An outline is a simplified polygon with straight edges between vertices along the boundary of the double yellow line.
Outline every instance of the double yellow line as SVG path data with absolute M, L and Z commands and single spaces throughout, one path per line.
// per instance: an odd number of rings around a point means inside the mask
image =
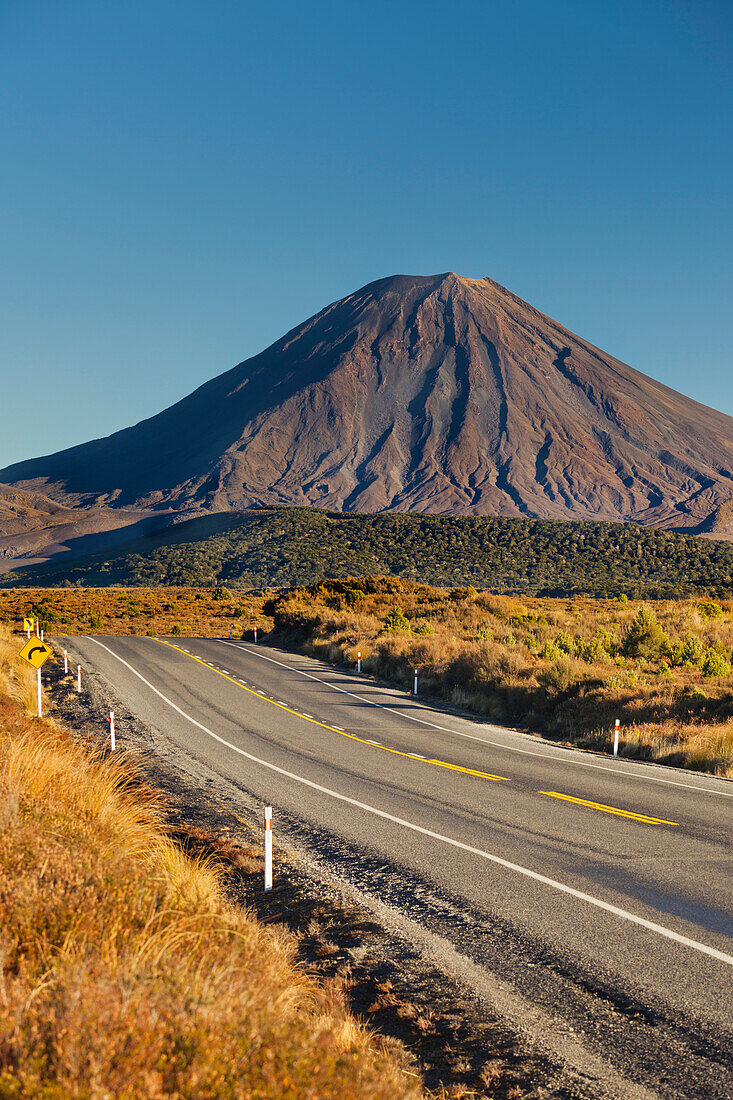
M 426 764 L 497 782 L 510 782 L 509 778 L 454 764 L 437 759 L 424 757 L 419 754 L 402 751 L 350 733 L 298 711 L 251 688 L 236 678 L 176 645 L 158 638 L 160 643 L 193 660 L 226 679 L 240 689 L 294 716 L 362 744 L 415 761 L 420 764 Z M 676 825 L 677 823 L 552 791 L 539 791 L 540 794 L 621 817 L 649 824 L 659 824 Z

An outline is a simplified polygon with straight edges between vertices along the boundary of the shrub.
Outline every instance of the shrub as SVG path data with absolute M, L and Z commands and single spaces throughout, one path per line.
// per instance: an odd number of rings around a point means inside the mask
M 658 657 L 668 649 L 668 640 L 653 611 L 642 605 L 637 614 L 630 624 L 622 642 L 621 649 L 624 656 L 652 658 Z
M 31 606 L 31 611 L 36 620 L 43 626 L 61 621 L 61 615 L 44 599 L 40 601 L 34 602 Z
M 450 598 L 455 601 L 460 601 L 477 595 L 477 590 L 471 585 L 466 586 L 462 586 L 452 589 L 450 593 Z
M 569 656 L 574 655 L 576 647 L 573 639 L 566 631 L 562 631 L 555 637 L 555 644 L 561 652 Z
M 600 663 L 609 659 L 609 653 L 604 646 L 600 638 L 595 635 L 589 642 L 582 647 L 581 652 L 582 658 L 589 664 Z
M 365 598 L 365 594 L 361 589 L 355 588 L 348 588 L 345 593 L 345 599 L 348 606 L 353 607 L 359 606 Z
M 435 632 L 432 625 L 428 620 L 423 620 L 414 627 L 414 634 L 424 636 L 431 635 Z
M 179 624 L 174 624 L 171 629 L 171 636 L 178 636 L 182 635 L 182 630 Z
M 707 600 L 698 602 L 698 610 L 703 617 L 709 619 L 720 618 L 723 614 L 723 610 L 720 604 L 712 600 Z
M 383 621 L 383 632 L 396 633 L 411 633 L 411 627 L 401 608 L 394 607 L 387 615 Z
M 560 655 L 553 664 L 539 673 L 537 678 L 539 682 L 550 695 L 561 694 L 567 691 L 576 681 L 573 665 L 569 660 Z
M 504 646 L 511 648 L 515 647 L 517 643 L 516 638 L 513 633 L 510 632 L 502 637 L 501 641 Z
M 233 598 L 231 592 L 225 586 L 218 586 L 212 590 L 212 600 L 223 601 Z
M 681 658 L 681 664 L 688 667 L 700 667 L 705 654 L 705 650 L 701 639 L 695 635 L 689 635 L 685 641 L 682 649 Z
M 727 659 L 716 649 L 710 647 L 705 652 L 701 666 L 703 675 L 707 678 L 726 676 L 730 675 L 731 671 L 731 666 Z
M 91 611 L 89 614 L 89 622 L 90 628 L 95 629 L 101 629 L 103 626 L 103 622 L 102 617 L 99 612 L 95 611 Z
M 553 641 L 547 640 L 540 651 L 539 655 L 542 659 L 553 662 L 560 660 L 562 653 L 558 646 Z

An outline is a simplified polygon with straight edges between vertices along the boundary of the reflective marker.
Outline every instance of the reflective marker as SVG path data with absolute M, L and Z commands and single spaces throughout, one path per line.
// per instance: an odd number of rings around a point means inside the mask
M 264 889 L 267 891 L 272 889 L 273 876 L 272 859 L 272 807 L 266 807 L 264 811 Z

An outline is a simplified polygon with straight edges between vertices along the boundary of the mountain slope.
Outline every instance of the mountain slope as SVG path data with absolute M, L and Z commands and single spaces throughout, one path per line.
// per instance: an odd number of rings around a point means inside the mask
M 109 437 L 0 470 L 0 481 L 46 495 L 67 506 L 164 511 L 182 515 L 286 504 L 359 511 L 393 510 L 571 519 L 631 520 L 652 526 L 728 533 L 733 495 L 733 418 L 700 405 L 599 351 L 491 280 L 468 280 L 449 274 L 430 277 L 397 276 L 373 283 L 322 311 L 258 355 L 214 379 L 159 415 Z

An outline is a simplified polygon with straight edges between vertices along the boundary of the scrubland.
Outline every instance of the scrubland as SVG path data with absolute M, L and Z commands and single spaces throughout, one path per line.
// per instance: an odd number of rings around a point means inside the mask
M 472 588 L 439 589 L 391 578 L 361 578 L 294 589 L 264 603 L 264 609 L 273 615 L 274 633 L 331 662 L 353 664 L 360 650 L 364 671 L 409 689 L 417 668 L 421 694 L 438 697 L 498 722 L 525 727 L 599 750 L 609 750 L 615 718 L 622 723 L 621 753 L 726 775 L 733 775 L 733 602 L 708 599 L 640 602 L 621 599 L 516 598 L 477 592 Z
M 733 600 L 708 598 L 639 601 L 626 598 L 515 597 L 475 591 L 472 587 L 438 588 L 393 577 L 363 577 L 334 580 L 274 592 L 224 588 L 100 589 L 16 589 L 0 592 L 0 618 L 17 623 L 26 613 L 36 613 L 50 632 L 219 636 L 252 637 L 253 626 L 277 643 L 291 645 L 331 662 L 352 665 L 361 650 L 364 671 L 410 690 L 414 668 L 418 669 L 420 693 L 472 711 L 483 717 L 603 751 L 609 750 L 615 718 L 621 720 L 621 754 L 733 776 Z
M 52 721 L 31 718 L 35 679 L 15 658 L 19 639 L 0 627 L 0 1096 L 3 1100 L 81 1098 L 277 1098 L 413 1098 L 421 1094 L 417 1084 L 346 1011 L 338 985 L 317 985 L 295 966 L 292 941 L 274 927 L 266 927 L 228 901 L 224 869 L 186 854 L 168 836 L 160 797 L 140 780 L 131 757 L 91 751 Z

